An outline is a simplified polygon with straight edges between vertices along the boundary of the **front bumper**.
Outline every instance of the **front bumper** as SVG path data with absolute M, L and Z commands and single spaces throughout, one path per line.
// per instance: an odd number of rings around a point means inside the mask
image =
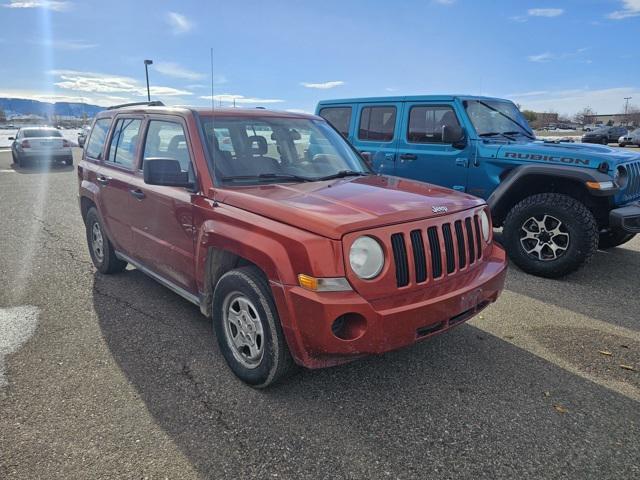
M 295 286 L 272 285 L 281 321 L 290 350 L 297 363 L 309 368 L 322 368 L 347 362 L 366 355 L 383 353 L 401 348 L 446 331 L 465 322 L 498 298 L 504 286 L 507 264 L 504 250 L 494 242 L 491 251 L 480 266 L 467 274 L 452 278 L 409 293 L 399 294 L 368 302 L 356 292 L 335 292 L 317 293 Z M 333 321 L 346 314 L 365 320 L 360 325 L 355 338 L 344 340 L 335 336 L 332 329 Z
M 609 216 L 609 223 L 611 228 L 618 228 L 630 233 L 640 233 L 640 202 L 636 202 L 610 211 Z

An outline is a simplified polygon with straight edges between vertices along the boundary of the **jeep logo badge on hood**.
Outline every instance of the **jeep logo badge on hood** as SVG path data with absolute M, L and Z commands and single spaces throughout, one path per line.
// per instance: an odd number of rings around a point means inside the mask
M 432 212 L 437 214 L 440 213 L 446 213 L 448 212 L 448 208 L 445 206 L 432 206 Z

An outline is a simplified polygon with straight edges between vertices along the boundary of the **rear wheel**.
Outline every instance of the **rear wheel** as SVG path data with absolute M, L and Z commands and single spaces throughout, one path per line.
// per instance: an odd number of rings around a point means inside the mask
M 604 250 L 616 247 L 628 242 L 635 237 L 635 234 L 626 232 L 620 229 L 613 229 L 605 233 L 601 233 L 599 237 L 599 241 L 598 248 Z
M 87 213 L 85 222 L 86 234 L 90 255 L 94 265 L 99 272 L 106 274 L 121 272 L 126 268 L 127 262 L 117 258 L 113 246 L 107 237 L 95 207 L 91 207 Z
M 543 277 L 557 278 L 577 270 L 590 259 L 597 249 L 598 241 L 598 233 L 597 224 L 593 215 L 580 201 L 566 195 L 553 193 L 545 193 L 527 197 L 512 208 L 504 223 L 505 246 L 512 261 L 525 272 Z
M 220 349 L 227 363 L 236 376 L 255 388 L 264 388 L 284 378 L 293 372 L 295 366 L 282 331 L 278 314 L 274 301 L 266 280 L 261 271 L 254 267 L 243 267 L 228 272 L 221 277 L 215 288 L 212 309 L 213 323 Z

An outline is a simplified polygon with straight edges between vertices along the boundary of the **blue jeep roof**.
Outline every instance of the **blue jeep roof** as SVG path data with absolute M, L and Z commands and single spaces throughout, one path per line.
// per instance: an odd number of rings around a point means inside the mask
M 505 100 L 500 98 L 468 95 L 460 95 L 450 94 L 448 95 L 419 95 L 397 96 L 373 97 L 339 99 L 321 100 L 317 105 L 343 104 L 360 103 L 376 103 L 391 102 L 414 101 L 453 101 L 454 99 L 467 100 L 479 99 L 484 100 Z

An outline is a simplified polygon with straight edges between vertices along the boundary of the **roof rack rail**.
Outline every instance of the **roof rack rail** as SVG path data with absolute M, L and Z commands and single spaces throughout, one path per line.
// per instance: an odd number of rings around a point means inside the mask
M 137 102 L 115 105 L 107 107 L 107 110 L 111 110 L 121 108 L 135 106 L 165 106 L 164 102 L 158 101 L 149 101 L 147 102 Z

